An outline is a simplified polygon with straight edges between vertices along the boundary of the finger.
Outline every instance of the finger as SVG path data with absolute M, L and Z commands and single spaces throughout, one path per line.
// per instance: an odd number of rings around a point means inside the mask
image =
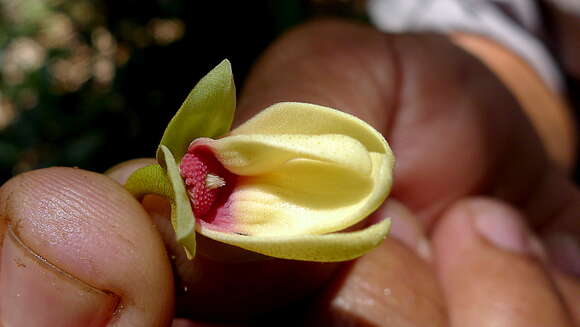
M 380 219 L 387 217 L 392 218 L 392 226 L 389 237 L 395 239 L 416 253 L 419 257 L 428 262 L 432 261 L 431 246 L 427 237 L 425 227 L 410 210 L 402 203 L 394 198 L 388 198 L 385 202 L 369 219 Z
M 274 103 L 286 101 L 294 101 L 309 102 L 334 108 L 356 115 L 381 132 L 385 131 L 392 117 L 388 110 L 393 109 L 397 95 L 398 82 L 391 43 L 386 40 L 383 34 L 367 26 L 353 24 L 336 20 L 322 20 L 300 26 L 292 30 L 271 45 L 254 66 L 241 92 L 236 119 L 237 124 L 243 122 L 261 110 Z
M 575 128 L 571 113 L 571 109 L 564 100 L 561 94 L 553 91 L 527 62 L 500 44 L 480 35 L 461 33 L 454 33 L 451 38 L 456 44 L 475 56 L 494 72 L 515 96 L 541 138 L 550 156 L 560 168 L 568 172 L 573 168 L 575 152 Z
M 356 115 L 368 122 L 386 136 L 397 158 L 393 194 L 422 217 L 431 221 L 442 210 L 463 195 L 481 192 L 493 193 L 512 201 L 521 201 L 528 196 L 546 167 L 547 163 L 538 138 L 515 100 L 497 78 L 478 61 L 454 45 L 445 37 L 430 35 L 391 35 L 381 33 L 369 27 L 335 20 L 315 22 L 301 26 L 288 33 L 268 49 L 253 69 L 245 85 L 239 104 L 238 122 L 243 121 L 259 110 L 273 103 L 283 101 L 305 101 L 333 107 Z M 490 180 L 491 176 L 497 177 L 498 183 Z
M 564 301 L 567 305 L 570 314 L 575 322 L 576 326 L 580 326 L 580 306 L 578 305 L 580 302 L 580 282 L 578 278 L 571 277 L 570 275 L 563 273 L 557 269 L 549 268 L 551 275 L 555 282 L 557 287 L 561 294 Z
M 421 215 L 429 219 L 437 218 L 440 212 L 464 195 L 485 193 L 519 204 L 529 199 L 538 180 L 548 169 L 548 162 L 540 141 L 527 118 L 522 112 L 514 98 L 492 73 L 478 61 L 454 45 L 446 38 L 424 35 L 403 35 L 395 41 L 401 61 L 401 71 L 404 81 L 399 102 L 401 108 L 391 131 L 391 140 L 400 166 L 395 178 L 399 180 L 398 187 L 394 193 Z
M 416 218 L 405 207 L 393 200 L 389 201 L 379 212 L 380 215 L 393 217 L 393 237 L 388 239 L 377 249 L 354 262 L 351 266 L 346 267 L 340 277 L 336 279 L 311 312 L 309 326 L 395 326 L 399 327 L 414 326 L 448 326 L 444 303 L 433 271 L 425 256 L 429 252 L 425 237 Z
M 332 277 L 339 265 L 335 263 L 314 263 L 275 259 L 263 256 L 205 238 L 201 235 L 197 234 L 197 254 L 193 260 L 189 260 L 182 246 L 177 243 L 175 233 L 170 221 L 170 206 L 166 198 L 153 195 L 143 197 L 142 204 L 160 232 L 173 264 L 176 289 L 176 316 L 195 319 L 195 324 L 201 324 L 201 321 L 242 321 L 262 315 L 301 299 L 315 292 Z M 109 175 L 122 182 L 135 170 L 151 162 L 147 160 L 135 159 L 118 165 L 108 170 Z
M 452 326 L 572 326 L 571 318 L 558 292 L 540 260 L 542 253 L 539 243 L 528 231 L 520 214 L 510 207 L 494 200 L 472 199 L 459 202 L 446 212 L 434 232 L 433 238 L 438 271 L 447 301 Z
M 580 209 L 580 193 L 575 185 L 567 178 L 557 171 L 552 171 L 544 176 L 533 196 L 525 206 L 526 212 L 534 212 L 537 218 L 530 220 L 536 223 L 538 233 L 542 239 L 547 251 L 553 279 L 555 280 L 567 302 L 571 304 L 580 303 L 580 221 L 577 216 Z M 575 318 L 580 323 L 580 307 L 576 305 L 568 305 Z
M 48 323 L 55 326 L 102 326 L 108 323 L 112 326 L 168 326 L 172 315 L 173 301 L 173 281 L 170 267 L 161 239 L 141 206 L 115 182 L 105 176 L 77 169 L 65 168 L 52 168 L 29 172 L 14 178 L 0 188 L 0 223 L 3 240 L 1 252 L 0 281 L 0 320 L 4 326 L 44 326 Z

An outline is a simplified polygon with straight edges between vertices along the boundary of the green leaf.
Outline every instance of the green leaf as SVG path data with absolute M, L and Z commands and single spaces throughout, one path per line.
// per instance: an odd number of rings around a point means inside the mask
M 173 198 L 171 198 L 171 221 L 175 231 L 177 240 L 180 244 L 184 246 L 190 259 L 194 257 L 196 245 L 195 240 L 195 219 L 187 193 L 175 159 L 168 147 L 160 145 L 157 155 L 161 165 L 165 168 L 171 185 L 173 190 Z
M 236 94 L 230 62 L 225 59 L 197 83 L 167 127 L 159 145 L 168 146 L 178 163 L 185 153 L 190 142 L 199 137 L 209 137 L 214 138 L 228 132 L 232 124 L 236 105 Z
M 334 262 L 352 260 L 379 246 L 389 232 L 391 223 L 389 218 L 359 231 L 351 232 L 343 232 L 319 235 L 273 236 L 251 236 L 226 233 L 204 228 L 200 229 L 200 233 L 208 238 L 272 257 L 295 260 L 322 262 Z
M 125 188 L 134 196 L 137 198 L 141 198 L 148 194 L 155 194 L 163 196 L 170 199 L 173 195 L 173 192 L 164 170 L 160 165 L 150 165 L 138 169 L 130 176 L 125 184 Z

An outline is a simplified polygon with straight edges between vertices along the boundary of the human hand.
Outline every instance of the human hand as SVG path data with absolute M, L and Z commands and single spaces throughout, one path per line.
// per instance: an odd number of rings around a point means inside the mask
M 438 230 L 435 223 L 443 213 L 464 197 L 475 194 L 483 194 L 507 202 L 519 210 L 529 228 L 539 235 L 548 250 L 550 279 L 555 280 L 571 311 L 577 310 L 572 304 L 577 303 L 579 267 L 578 246 L 580 223 L 574 214 L 580 205 L 579 191 L 541 148 L 561 146 L 548 152 L 570 158 L 575 156 L 568 138 L 557 144 L 537 137 L 529 121 L 507 90 L 484 66 L 443 37 L 431 35 L 385 35 L 366 28 L 331 22 L 322 22 L 303 27 L 273 46 L 259 63 L 247 83 L 240 107 L 254 109 L 283 97 L 291 100 L 321 103 L 356 114 L 372 124 L 386 136 L 396 155 L 395 182 L 392 196 L 411 208 L 428 231 Z M 548 124 L 554 135 L 566 135 L 572 122 L 566 121 L 559 127 L 550 124 L 567 116 L 548 107 L 543 112 L 535 110 L 535 121 Z M 404 235 L 395 218 L 394 235 L 404 240 L 418 239 Z M 408 242 L 420 253 L 424 253 L 424 242 Z M 474 279 L 480 276 L 472 271 Z
M 533 313 L 546 312 L 546 318 L 567 319 L 562 305 L 548 281 L 555 277 L 561 293 L 574 297 L 579 282 L 555 271 L 552 275 L 541 274 L 541 264 L 522 255 L 495 249 L 474 233 L 468 219 L 452 218 L 468 216 L 473 202 L 455 203 L 465 195 L 483 193 L 493 195 L 517 205 L 535 226 L 556 222 L 551 228 L 567 232 L 577 231 L 572 215 L 578 205 L 577 190 L 556 170 L 551 170 L 529 125 L 508 93 L 476 61 L 438 37 L 400 37 L 395 40 L 365 28 L 335 23 L 322 23 L 297 30 L 275 45 L 257 66 L 242 95 L 240 106 L 250 112 L 273 102 L 293 100 L 318 103 L 353 112 L 379 129 L 387 136 L 398 158 L 394 195 L 430 226 L 436 220 L 433 257 L 448 304 L 443 298 L 430 264 L 415 253 L 426 255 L 425 238 L 418 227 L 394 229 L 401 242 L 390 238 L 376 251 L 356 262 L 319 302 L 316 313 L 308 317 L 311 321 L 354 321 L 397 326 L 446 325 L 447 309 L 452 322 L 462 326 L 473 320 L 456 318 L 458 313 L 471 312 L 466 304 L 489 309 L 485 316 L 494 317 L 494 312 L 503 314 L 504 319 L 518 315 L 534 319 Z M 29 249 L 84 283 L 80 284 L 60 275 L 50 283 L 40 283 L 50 277 L 54 269 L 28 269 L 29 275 L 20 273 L 11 279 L 0 279 L 2 294 L 11 296 L 0 302 L 0 317 L 6 320 L 6 312 L 19 313 L 30 319 L 29 308 L 50 298 L 63 301 L 38 314 L 39 322 L 62 320 L 70 325 L 88 324 L 91 319 L 106 321 L 116 306 L 114 325 L 158 326 L 170 323 L 173 300 L 170 265 L 160 240 L 143 209 L 117 185 L 102 176 L 77 170 L 56 168 L 30 173 L 16 178 L 3 187 L 0 199 L 1 216 Z M 261 296 L 283 295 L 302 283 L 289 283 L 292 274 L 262 281 Z M 24 248 L 10 245 L 10 231 L 0 230 L 6 240 L 3 247 L 1 277 L 19 269 L 18 258 L 31 258 L 26 250 L 14 259 L 7 250 Z M 334 269 L 309 267 L 292 271 L 306 271 L 299 280 L 312 282 L 297 293 L 314 289 Z M 496 294 L 472 294 L 453 286 L 473 283 L 468 277 L 499 289 Z M 502 268 L 507 261 L 523 265 L 516 280 L 477 267 Z M 146 203 L 145 207 L 153 216 L 164 217 L 162 203 Z M 232 301 L 226 290 L 198 302 Z M 475 201 L 482 213 L 504 205 Z M 570 211 L 552 219 L 550 212 L 559 206 L 570 206 Z M 181 279 L 195 279 L 185 265 L 177 268 Z M 529 297 L 542 299 L 522 311 L 521 300 Z M 43 294 L 39 285 L 56 285 L 57 293 Z M 85 284 L 117 294 L 111 297 L 88 288 Z M 554 187 L 569 199 L 554 198 Z M 454 246 L 443 242 L 464 235 Z M 390 217 L 402 216 L 391 205 Z M 271 281 L 278 289 L 265 293 Z M 38 256 L 26 266 L 37 267 Z M 320 279 L 309 275 L 320 270 Z M 12 285 L 14 292 L 7 292 L 6 284 Z M 181 299 L 178 307 L 192 300 Z M 493 306 L 488 303 L 503 303 L 507 306 Z M 534 188 L 530 183 L 547 183 Z M 233 310 L 225 305 L 216 310 Z M 272 272 L 266 263 L 263 272 Z M 19 289 L 29 291 L 27 298 Z M 530 206 L 521 205 L 528 198 Z M 531 284 L 537 287 L 517 287 Z
M 558 272 L 548 265 L 534 238 L 528 234 L 520 216 L 514 210 L 490 200 L 463 200 L 442 215 L 434 233 L 432 252 L 425 248 L 426 237 L 417 221 L 403 206 L 391 199 L 379 214 L 398 217 L 399 232 L 405 240 L 388 239 L 376 250 L 347 267 L 311 307 L 294 307 L 269 318 L 278 324 L 297 325 L 333 325 L 348 324 L 376 326 L 447 326 L 449 318 L 453 326 L 487 325 L 492 322 L 513 326 L 571 326 L 570 315 L 578 312 L 567 312 L 565 300 L 573 311 L 578 295 L 578 281 Z M 25 174 L 13 180 L 2 189 L 3 202 L 2 217 L 11 217 L 11 231 L 5 231 L 2 256 L 0 308 L 4 325 L 13 326 L 66 326 L 104 326 L 112 316 L 111 326 L 168 326 L 172 317 L 173 287 L 169 264 L 158 236 L 145 213 L 120 187 L 104 176 L 76 169 L 54 168 Z M 295 274 L 282 281 L 258 279 L 271 287 L 302 281 L 304 275 Z M 212 303 L 222 298 L 226 303 L 230 294 L 225 291 L 205 300 Z M 209 326 L 213 325 L 177 320 L 174 326 Z M 270 291 L 289 294 L 287 289 L 277 287 Z M 214 318 L 231 318 L 214 312 Z M 267 268 L 262 263 L 256 274 Z M 275 264 L 267 273 L 275 274 Z M 229 269 L 236 269 L 236 264 L 230 264 Z M 551 281 L 556 276 L 557 288 Z M 441 281 L 440 288 L 434 270 Z M 231 312 L 232 308 L 217 308 Z M 16 229 L 17 238 L 10 234 Z M 45 260 L 61 269 L 51 267 Z

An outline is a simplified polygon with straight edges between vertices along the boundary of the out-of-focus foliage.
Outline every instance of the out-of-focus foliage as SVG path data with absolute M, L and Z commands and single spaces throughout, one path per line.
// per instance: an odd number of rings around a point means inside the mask
M 162 1 L 18 0 L 0 0 L 0 183 L 16 173 L 31 169 L 56 165 L 76 166 L 101 171 L 114 163 L 134 157 L 152 156 L 163 127 L 200 75 L 225 57 L 232 59 L 241 77 L 259 53 L 275 36 L 273 7 L 264 2 L 216 4 L 194 1 Z
M 117 43 L 106 27 L 101 11 L 91 1 L 1 0 L 0 41 L 0 70 L 1 76 L 0 101 L 0 163 L 3 176 L 42 166 L 58 164 L 83 164 L 83 160 L 105 142 L 106 131 L 93 128 L 93 120 L 114 107 L 114 93 L 112 87 L 116 68 L 122 64 L 117 55 Z
M 237 84 L 241 85 L 247 71 L 265 47 L 283 30 L 302 21 L 308 16 L 329 13 L 342 15 L 360 7 L 361 1 L 303 1 L 297 0 L 251 1 L 129 0 L 0 0 L 0 184 L 13 175 L 27 170 L 55 165 L 76 166 L 91 170 L 102 171 L 114 164 L 135 157 L 152 156 L 164 126 L 198 79 L 225 57 L 232 61 Z

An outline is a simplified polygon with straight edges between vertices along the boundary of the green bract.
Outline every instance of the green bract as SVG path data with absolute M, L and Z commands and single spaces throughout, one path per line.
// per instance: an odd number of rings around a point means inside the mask
M 230 61 L 224 60 L 208 74 L 200 80 L 190 93 L 178 111 L 168 124 L 160 143 L 168 148 L 179 162 L 185 153 L 190 142 L 201 137 L 215 137 L 222 136 L 230 130 L 233 121 L 236 104 L 236 94 Z

